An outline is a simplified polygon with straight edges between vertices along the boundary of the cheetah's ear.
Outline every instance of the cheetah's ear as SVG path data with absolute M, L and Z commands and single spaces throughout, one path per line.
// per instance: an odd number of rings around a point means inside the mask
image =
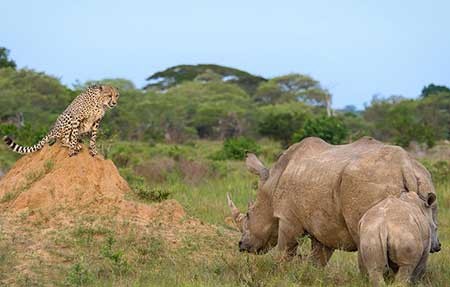
M 98 86 L 100 91 L 103 91 L 103 87 L 104 89 L 103 85 L 100 85 Z

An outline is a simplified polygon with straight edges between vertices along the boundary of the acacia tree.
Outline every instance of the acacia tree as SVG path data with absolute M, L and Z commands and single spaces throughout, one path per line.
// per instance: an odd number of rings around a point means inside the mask
M 331 102 L 331 95 L 327 90 L 322 87 L 318 81 L 307 75 L 297 74 L 289 74 L 282 76 L 273 78 L 267 82 L 261 84 L 255 94 L 254 99 L 257 102 L 261 104 L 275 104 L 296 101 L 304 102 L 308 105 L 326 107 L 328 117 L 332 115 Z

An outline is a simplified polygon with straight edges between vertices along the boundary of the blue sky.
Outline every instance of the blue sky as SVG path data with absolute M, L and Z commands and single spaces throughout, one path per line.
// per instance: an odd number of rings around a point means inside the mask
M 12 57 L 20 67 L 27 67 L 59 77 L 63 83 L 70 85 L 76 81 L 96 80 L 107 77 L 121 77 L 130 79 L 139 87 L 144 86 L 146 77 L 157 71 L 180 64 L 214 63 L 238 68 L 266 77 L 270 77 L 295 72 L 309 74 L 318 80 L 333 93 L 333 107 L 342 107 L 350 103 L 359 107 L 369 102 L 374 94 L 416 97 L 424 86 L 430 82 L 450 86 L 450 1 L 255 1 L 249 0 L 233 1 L 132 1 L 64 1 L 35 1 L 11 0 L 1 2 L 0 33 L 0 45 L 10 49 Z

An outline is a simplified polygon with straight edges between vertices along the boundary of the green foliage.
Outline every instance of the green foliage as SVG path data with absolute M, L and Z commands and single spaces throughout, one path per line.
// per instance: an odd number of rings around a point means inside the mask
M 259 133 L 264 136 L 267 136 L 276 140 L 280 140 L 283 145 L 287 145 L 290 141 L 294 132 L 302 128 L 306 120 L 312 116 L 311 108 L 302 103 L 294 102 L 295 103 L 290 103 L 275 105 L 264 106 L 258 109 L 259 117 L 258 128 Z
M 223 149 L 214 155 L 213 154 L 213 159 L 220 160 L 230 159 L 241 160 L 245 158 L 246 154 L 250 152 L 253 153 L 259 153 L 261 149 L 260 147 L 254 140 L 243 137 L 237 138 L 230 138 L 225 140 L 223 144 Z
M 194 81 L 201 82 L 201 83 L 214 82 L 221 82 L 223 77 L 219 74 L 209 69 L 207 69 L 204 73 L 200 74 L 194 78 Z
M 447 161 L 441 160 L 434 162 L 433 162 L 426 160 L 422 161 L 422 162 L 429 172 L 431 173 L 432 177 L 434 183 L 438 185 L 447 184 L 449 183 L 450 175 L 450 163 Z
M 236 115 L 240 119 L 244 118 L 251 105 L 251 100 L 247 93 L 236 85 L 213 82 L 205 83 L 189 82 L 170 89 L 165 95 L 159 95 L 161 103 L 167 106 L 159 110 L 161 114 L 160 117 L 174 126 L 177 123 L 184 123 L 186 128 L 194 128 L 197 132 L 198 136 L 202 138 L 207 137 L 218 137 L 221 133 L 220 127 L 221 120 L 226 118 L 232 113 Z M 165 131 L 170 133 L 170 130 Z
M 3 68 L 11 68 L 15 69 L 16 67 L 16 63 L 11 59 L 9 59 L 9 50 L 3 47 L 0 47 L 0 69 Z
M 110 261 L 111 265 L 112 272 L 116 274 L 121 274 L 125 273 L 129 271 L 129 265 L 127 261 L 124 257 L 124 252 L 123 250 L 114 248 L 116 241 L 114 237 L 110 235 L 110 236 L 107 237 L 105 242 L 100 251 L 101 255 L 101 256 Z
M 423 98 L 425 98 L 429 96 L 430 95 L 441 93 L 450 93 L 450 89 L 448 87 L 439 85 L 436 85 L 432 83 L 423 88 L 420 96 Z
M 295 133 L 293 137 L 293 142 L 297 142 L 307 137 L 318 137 L 329 143 L 334 144 L 342 144 L 346 139 L 348 134 L 348 130 L 344 125 L 342 121 L 335 117 L 320 117 L 318 118 L 308 119 L 305 123 L 302 129 Z
M 108 85 L 112 86 L 116 88 L 121 92 L 126 91 L 136 90 L 136 88 L 133 82 L 127 79 L 119 78 L 107 78 L 96 81 L 88 81 L 84 83 L 76 82 L 74 85 L 75 90 L 82 90 L 88 87 L 89 86 L 97 84 Z
M 169 198 L 170 194 L 170 191 L 159 186 L 150 186 L 143 176 L 136 175 L 134 171 L 125 169 L 121 171 L 121 172 L 129 184 L 131 188 L 133 194 L 140 200 L 148 202 L 160 202 Z
M 289 74 L 282 76 L 273 78 L 259 86 L 254 96 L 254 100 L 258 103 L 263 104 L 273 104 L 289 102 L 301 101 L 310 105 L 326 107 L 331 100 L 331 95 L 324 89 L 323 89 L 318 81 L 307 75 L 297 74 Z
M 201 75 L 204 76 L 205 73 L 209 73 L 209 75 L 215 74 L 217 80 L 217 74 L 221 77 L 223 81 L 236 84 L 249 93 L 252 94 L 260 83 L 266 81 L 264 78 L 252 75 L 246 72 L 240 70 L 222 66 L 209 64 L 201 64 L 197 65 L 181 65 L 172 67 L 149 76 L 147 79 L 150 83 L 145 86 L 144 89 L 162 89 L 164 90 L 173 87 L 182 83 L 194 80 Z
M 416 141 L 420 143 L 425 143 L 430 147 L 434 145 L 436 138 L 435 132 L 418 112 L 418 108 L 421 102 L 414 100 L 408 100 L 401 97 L 392 97 L 385 99 L 374 98 L 370 107 L 367 107 L 364 113 L 364 118 L 371 124 L 372 134 L 377 138 L 385 141 L 389 140 L 398 145 L 405 147 L 409 146 L 411 141 Z
M 43 127 L 39 128 L 38 127 L 34 127 L 27 123 L 22 127 L 18 129 L 15 125 L 9 124 L 0 124 L 0 137 L 6 136 L 10 136 L 20 144 L 23 145 L 28 145 L 28 146 L 36 144 L 39 141 L 46 135 L 47 129 Z
M 30 70 L 23 69 L 19 70 L 7 69 L 0 69 L 0 123 L 7 124 L 12 124 L 17 127 L 26 126 L 18 129 L 18 137 L 22 137 L 22 133 L 26 134 L 25 144 L 30 144 L 32 139 L 30 133 L 41 134 L 44 129 L 48 130 L 54 122 L 59 114 L 63 112 L 67 106 L 74 97 L 75 93 L 62 85 L 58 79 Z
M 286 102 L 293 100 L 289 95 L 282 91 L 278 84 L 274 80 L 270 80 L 267 82 L 261 83 L 258 88 L 253 98 L 256 103 L 265 105 L 266 104 L 274 104 Z
M 342 121 L 343 125 L 345 126 L 348 131 L 348 137 L 349 141 L 354 141 L 364 136 L 370 135 L 370 128 L 369 124 L 365 121 L 361 114 L 353 112 L 344 112 L 346 113 L 336 115 L 337 118 Z
M 79 262 L 75 263 L 75 265 L 74 263 L 68 272 L 64 282 L 66 286 L 85 286 L 90 284 L 94 281 L 94 277 L 93 275 L 89 270 L 87 265 L 83 263 Z
M 428 94 L 425 98 L 418 100 L 416 115 L 420 120 L 423 124 L 426 129 L 428 142 L 430 142 L 429 146 L 433 145 L 434 141 L 441 139 L 450 139 L 450 91 L 446 92 L 439 92 L 432 94 Z
M 149 202 L 160 202 L 166 200 L 169 196 L 171 192 L 167 190 L 160 187 L 152 187 L 143 182 L 140 183 L 136 183 L 132 185 L 132 189 L 139 199 Z

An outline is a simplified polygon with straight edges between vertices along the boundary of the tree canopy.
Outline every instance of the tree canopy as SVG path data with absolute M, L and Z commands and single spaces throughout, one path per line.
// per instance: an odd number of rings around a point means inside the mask
M 9 50 L 3 47 L 0 47 L 0 68 L 8 68 L 8 67 L 12 68 L 16 68 L 16 63 L 11 59 L 9 59 Z
M 201 64 L 197 65 L 182 65 L 171 67 L 167 69 L 153 74 L 146 79 L 149 83 L 143 89 L 148 89 L 155 88 L 160 90 L 164 90 L 175 86 L 187 81 L 192 81 L 200 75 L 207 73 L 213 73 L 220 76 L 222 81 L 236 84 L 246 91 L 248 93 L 252 94 L 256 89 L 260 83 L 267 81 L 262 77 L 256 76 L 241 70 L 218 65 L 208 64 Z

